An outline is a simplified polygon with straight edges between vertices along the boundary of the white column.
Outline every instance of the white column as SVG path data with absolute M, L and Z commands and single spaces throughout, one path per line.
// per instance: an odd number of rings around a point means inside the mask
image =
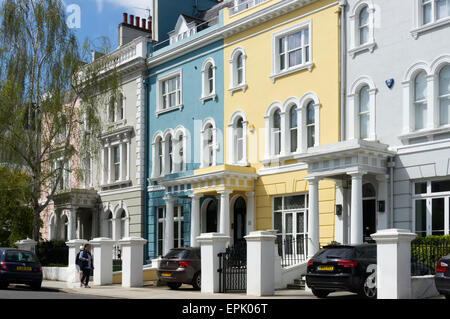
M 245 194 L 247 198 L 247 212 L 246 217 L 247 215 L 247 223 L 246 230 L 247 234 L 250 234 L 254 229 L 254 221 L 255 203 L 254 196 L 255 192 L 246 192 Z
M 15 244 L 18 249 L 25 250 L 33 252 L 35 252 L 35 248 L 37 244 L 37 242 L 32 239 L 28 238 L 16 242 Z
M 388 229 L 388 213 L 390 210 L 388 195 L 388 185 L 389 175 L 377 175 L 376 178 L 378 182 L 377 203 L 376 207 L 377 221 L 377 230 Z M 384 201 L 384 212 L 380 212 L 378 204 L 379 201 Z
M 376 275 L 377 299 L 407 299 L 411 298 L 411 242 L 417 235 L 408 230 L 400 229 L 384 229 L 370 236 L 377 242 L 377 266 Z
M 111 182 L 111 178 L 112 178 L 111 174 L 112 168 L 112 150 L 110 145 L 109 144 L 107 149 L 108 153 L 107 170 L 107 179 L 108 177 L 107 183 L 110 184 Z
M 274 263 L 275 257 L 275 241 L 276 237 L 271 231 L 258 231 L 250 233 L 248 236 L 244 236 L 247 242 L 247 295 L 262 296 L 269 296 L 274 295 L 275 283 L 275 273 L 274 275 L 275 267 Z
M 94 273 L 94 279 L 93 281 L 94 285 L 105 285 L 112 284 L 113 273 L 112 268 L 113 267 L 112 260 L 112 253 L 114 241 L 108 238 L 101 237 L 103 238 L 95 238 L 90 241 L 92 248 L 93 259 L 94 263 L 93 265 L 95 270 Z
M 191 243 L 190 246 L 193 247 L 199 247 L 199 243 L 197 242 L 197 238 L 200 234 L 200 201 L 201 195 L 199 194 L 193 194 L 189 196 L 191 199 L 191 230 L 190 239 Z
M 131 141 L 129 139 L 126 143 L 126 178 L 124 179 L 129 180 L 130 178 L 130 145 Z
M 315 177 L 305 178 L 309 183 L 308 209 L 308 258 L 311 258 L 319 249 L 319 205 L 318 190 L 319 178 Z
M 362 194 L 362 176 L 365 174 L 362 172 L 354 172 L 347 174 L 351 176 L 352 181 L 351 196 L 351 212 L 350 216 L 351 222 L 350 224 L 351 228 L 351 233 L 350 244 L 363 244 L 363 217 Z
M 165 200 L 166 204 L 166 214 L 164 232 L 165 230 L 164 237 L 164 255 L 168 253 L 170 249 L 174 248 L 174 204 L 175 198 L 171 197 L 164 197 L 163 199 Z
M 121 247 L 122 259 L 122 286 L 127 288 L 132 287 L 139 287 L 143 286 L 143 259 L 144 251 L 143 247 L 147 240 L 137 237 L 128 237 L 118 241 Z
M 335 180 L 334 182 L 336 195 L 335 218 L 335 241 L 336 241 L 343 244 L 344 242 L 344 235 L 346 231 L 344 227 L 344 218 L 345 220 L 344 211 L 344 198 L 343 181 L 341 180 Z M 340 205 L 341 209 L 341 213 L 339 216 L 337 213 L 338 205 Z
M 220 213 L 219 232 L 226 235 L 226 236 L 230 236 L 230 221 L 229 200 L 229 196 L 232 192 L 232 190 L 220 190 L 222 191 L 217 191 L 218 195 L 219 193 L 221 198 L 220 201 Z
M 219 269 L 219 259 L 218 254 L 224 252 L 225 252 L 227 241 L 228 243 L 231 238 L 219 233 L 205 233 L 200 236 L 197 239 L 201 247 L 201 267 L 202 271 L 201 278 L 201 293 L 218 293 L 219 291 L 220 274 L 217 270 Z
M 439 125 L 438 121 L 439 107 L 436 106 L 440 104 L 435 102 L 439 101 L 438 100 L 435 96 L 437 95 L 435 93 L 434 75 L 428 75 L 427 78 L 427 121 L 426 125 L 428 129 L 432 129 L 437 127 Z

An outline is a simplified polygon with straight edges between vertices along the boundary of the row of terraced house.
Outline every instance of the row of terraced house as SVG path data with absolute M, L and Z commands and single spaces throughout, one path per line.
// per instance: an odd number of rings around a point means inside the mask
M 118 32 L 120 46 L 110 54 L 117 58 L 122 81 L 118 103 L 104 106 L 103 119 L 105 130 L 100 138 L 102 146 L 98 158 L 75 159 L 62 164 L 69 173 L 74 162 L 86 168 L 84 182 L 76 182 L 74 174 L 67 173 L 50 206 L 42 214 L 44 239 L 91 239 L 97 237 L 121 238 L 135 236 L 147 239 L 143 258 L 148 262 L 175 247 L 198 246 L 197 238 L 201 233 L 218 232 L 229 236 L 232 245 L 254 230 L 275 230 L 279 239 L 296 241 L 297 254 L 311 256 L 322 246 L 333 241 L 353 244 L 366 242 L 378 230 L 389 228 L 409 229 L 422 236 L 450 233 L 450 40 L 450 0 L 174 0 L 170 1 L 154 0 L 151 22 L 124 13 Z

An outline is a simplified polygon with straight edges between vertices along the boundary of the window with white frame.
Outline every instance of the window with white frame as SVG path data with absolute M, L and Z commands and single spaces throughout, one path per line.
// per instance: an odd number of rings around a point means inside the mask
M 272 154 L 275 155 L 280 155 L 281 153 L 281 142 L 282 144 L 281 133 L 282 128 L 281 125 L 281 113 L 280 109 L 276 109 L 272 117 L 271 135 L 272 147 Z
M 358 39 L 359 45 L 363 45 L 369 42 L 369 27 L 370 29 L 369 22 L 369 10 L 367 6 L 365 6 L 360 10 L 358 18 L 358 32 L 359 36 Z
M 61 191 L 66 190 L 70 188 L 70 161 L 65 161 L 61 158 L 55 160 L 52 165 L 52 171 L 53 171 L 52 175 L 53 177 L 52 182 L 52 186 L 57 185 L 55 187 L 57 191 Z
M 306 68 L 311 69 L 311 22 L 309 21 L 294 27 L 278 32 L 273 35 L 273 72 L 272 79 L 279 75 Z
M 306 124 L 307 144 L 307 148 L 314 147 L 316 142 L 315 143 L 316 136 L 315 131 L 316 133 L 316 123 L 315 112 L 314 101 L 310 101 L 307 105 L 306 110 Z
M 290 152 L 293 153 L 297 152 L 298 148 L 298 112 L 297 107 L 295 104 L 290 107 L 289 112 L 289 136 Z
M 414 82 L 414 129 L 418 130 L 426 128 L 427 118 L 427 75 L 425 71 L 423 71 L 416 75 Z
M 228 141 L 231 146 L 228 159 L 228 163 L 235 165 L 248 166 L 247 159 L 247 122 L 245 116 L 243 112 L 239 110 L 232 115 L 228 124 Z
M 414 183 L 414 191 L 413 200 L 414 212 L 413 216 L 415 232 L 420 236 L 435 235 L 446 235 L 450 234 L 450 227 L 449 223 L 450 215 L 450 180 L 436 180 L 422 181 Z
M 203 136 L 204 145 L 203 150 L 203 167 L 207 167 L 214 166 L 215 164 L 215 130 L 212 124 L 208 123 L 205 127 L 204 129 Z
M 102 160 L 102 185 L 106 186 L 110 184 L 125 183 L 129 183 L 130 175 L 130 143 L 131 145 L 130 135 L 131 131 L 129 130 L 123 135 L 117 136 L 105 137 L 103 142 L 104 144 L 101 152 Z
M 153 145 L 154 147 L 153 156 L 153 160 L 154 166 L 152 172 L 152 176 L 154 177 L 158 177 L 163 175 L 164 163 L 163 141 L 162 137 L 158 136 L 155 141 Z
M 215 98 L 216 93 L 215 84 L 215 64 L 213 59 L 209 58 L 204 63 L 202 67 L 202 94 L 201 101 L 203 102 L 208 99 L 212 99 Z
M 182 105 L 182 81 L 181 70 L 178 70 L 169 74 L 159 77 L 157 81 L 157 106 L 156 115 L 176 109 L 181 109 Z
M 236 90 L 246 90 L 246 70 L 245 66 L 246 62 L 246 55 L 243 49 L 239 47 L 239 48 L 234 49 L 231 55 L 230 62 L 230 86 L 229 90 L 231 94 Z
M 178 137 L 177 142 L 177 150 L 178 156 L 177 165 L 178 169 L 176 170 L 180 172 L 184 170 L 184 163 L 185 165 L 184 156 L 184 138 L 182 134 L 181 133 Z
M 174 155 L 173 142 L 172 135 L 170 134 L 166 136 L 165 141 L 167 158 L 166 159 L 166 166 L 165 164 L 166 169 L 165 173 L 168 174 L 173 173 L 174 171 Z
M 421 16 L 422 17 L 421 21 L 422 25 L 425 25 L 441 20 L 450 16 L 450 0 L 418 0 L 421 1 Z
M 359 119 L 359 136 L 361 139 L 365 139 L 369 138 L 370 130 L 370 108 L 369 103 L 370 99 L 369 92 L 369 87 L 365 84 L 359 91 L 359 115 L 358 113 Z
M 450 65 L 446 65 L 440 70 L 439 75 L 439 111 L 440 125 L 442 126 L 450 124 Z
M 182 205 L 181 206 L 177 206 L 175 207 L 174 216 L 174 248 L 183 247 L 184 247 L 184 209 Z
M 108 110 L 107 114 L 108 120 L 111 123 L 115 123 L 121 121 L 125 118 L 125 98 L 123 94 L 119 93 L 117 98 L 110 97 L 108 104 Z
M 236 125 L 234 133 L 235 133 L 236 150 L 235 155 L 236 155 L 235 162 L 240 162 L 244 160 L 244 138 L 243 125 L 243 121 L 242 117 L 238 117 L 236 121 Z
M 122 209 L 121 211 L 120 218 L 120 237 L 121 239 L 125 237 L 126 237 L 126 226 L 127 218 L 125 210 Z
M 291 196 L 274 197 L 273 202 L 273 227 L 277 232 L 277 242 L 284 244 L 278 246 L 280 256 L 293 255 L 307 255 L 307 250 L 308 232 L 307 228 L 308 202 L 308 195 L 293 195 Z
M 350 27 L 350 44 L 349 53 L 354 57 L 356 53 L 368 50 L 372 53 L 376 45 L 374 36 L 375 20 L 375 7 L 372 0 L 364 0 L 358 2 L 354 7 L 350 9 L 349 21 Z

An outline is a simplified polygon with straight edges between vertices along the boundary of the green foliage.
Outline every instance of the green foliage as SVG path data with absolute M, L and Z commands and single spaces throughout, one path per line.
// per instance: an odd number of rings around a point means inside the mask
M 418 237 L 411 243 L 416 244 L 446 244 L 450 245 L 450 235 L 437 236 L 435 235 L 433 236 Z
M 4 167 L 0 167 L 0 246 L 13 247 L 15 242 L 24 238 L 31 237 L 32 231 L 32 209 L 26 205 L 26 199 L 30 190 L 28 186 L 30 179 L 26 174 L 18 170 L 11 169 Z
M 59 241 L 55 240 L 53 241 L 49 241 L 41 242 L 37 245 L 36 249 L 36 253 L 40 261 L 42 266 L 56 267 L 67 266 L 68 264 L 68 254 L 69 256 L 68 248 L 64 241 Z
M 413 261 L 417 261 L 424 264 L 433 269 L 440 258 L 446 255 L 450 254 L 450 235 L 443 236 L 433 236 L 419 237 L 412 241 L 411 246 L 411 257 Z

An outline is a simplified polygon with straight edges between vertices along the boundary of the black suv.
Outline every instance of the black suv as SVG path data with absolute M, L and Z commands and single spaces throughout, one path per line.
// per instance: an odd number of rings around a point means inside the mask
M 314 295 L 320 298 L 324 298 L 331 292 L 342 290 L 357 293 L 367 298 L 376 298 L 376 274 L 377 252 L 376 244 L 362 244 L 360 245 L 332 245 L 326 246 L 322 249 L 308 261 L 307 266 L 306 283 L 311 289 Z

